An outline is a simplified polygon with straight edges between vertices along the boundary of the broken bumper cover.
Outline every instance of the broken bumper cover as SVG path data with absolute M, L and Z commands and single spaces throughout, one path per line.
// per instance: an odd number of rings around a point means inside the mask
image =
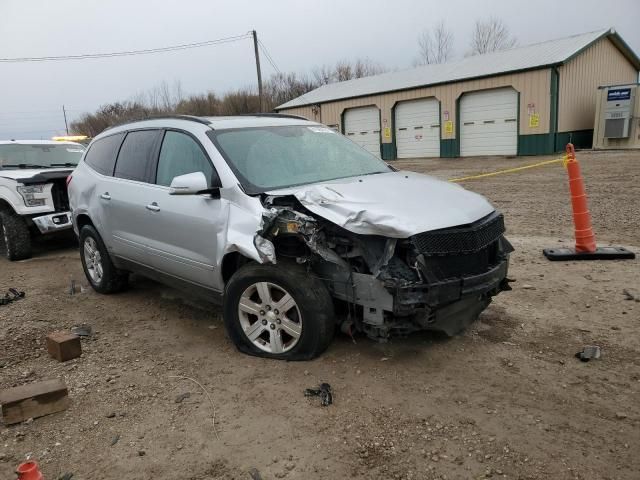
M 441 331 L 449 335 L 453 335 L 463 330 L 471 323 L 476 320 L 479 315 L 491 302 L 491 298 L 504 290 L 510 290 L 507 279 L 508 259 L 504 259 L 500 263 L 484 273 L 436 283 L 429 285 L 421 298 L 428 307 L 424 314 L 416 314 L 416 320 L 423 328 Z M 395 299 L 401 305 L 406 302 L 402 291 Z
M 71 214 L 70 212 L 57 212 L 59 213 L 50 214 L 42 216 L 34 217 L 31 219 L 41 233 L 44 234 L 56 232 L 73 228 L 72 227 Z
M 386 338 L 390 335 L 405 334 L 419 330 L 434 330 L 441 331 L 450 336 L 457 334 L 478 318 L 479 314 L 490 304 L 491 298 L 504 290 L 510 290 L 507 279 L 508 256 L 486 271 L 480 274 L 459 277 L 421 285 L 411 285 L 390 287 L 369 275 L 354 275 L 357 294 L 355 302 L 364 306 L 364 328 L 376 337 Z

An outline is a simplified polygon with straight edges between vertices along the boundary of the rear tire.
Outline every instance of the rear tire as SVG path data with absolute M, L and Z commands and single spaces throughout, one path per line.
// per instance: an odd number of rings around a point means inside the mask
M 231 278 L 225 289 L 224 302 L 224 319 L 226 330 L 239 351 L 250 355 L 285 360 L 310 360 L 322 353 L 329 345 L 334 335 L 335 323 L 333 302 L 328 290 L 324 283 L 296 265 L 269 265 L 247 264 L 239 269 Z
M 0 212 L 1 235 L 2 234 L 6 257 L 11 261 L 23 260 L 32 257 L 31 238 L 27 224 L 23 218 L 13 213 L 4 212 Z
M 127 288 L 128 282 L 128 273 L 118 270 L 113 264 L 106 248 L 100 236 L 93 226 L 89 225 L 85 225 L 81 230 L 79 239 L 80 247 L 80 254 L 83 268 L 87 279 L 94 290 L 103 294 L 110 294 L 119 292 Z

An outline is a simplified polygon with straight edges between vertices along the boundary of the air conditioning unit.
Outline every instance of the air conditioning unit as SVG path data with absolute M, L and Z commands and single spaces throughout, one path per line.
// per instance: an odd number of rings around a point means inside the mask
M 636 90 L 629 87 L 622 88 L 616 87 L 611 87 L 606 91 L 607 97 L 606 105 L 604 109 L 604 138 L 629 138 L 630 124 L 633 117 L 633 108 Z

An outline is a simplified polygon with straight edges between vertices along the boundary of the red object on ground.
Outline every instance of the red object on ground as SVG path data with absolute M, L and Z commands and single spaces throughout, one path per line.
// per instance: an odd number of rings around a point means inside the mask
M 17 478 L 19 480 L 44 480 L 43 476 L 39 469 L 38 464 L 34 461 L 31 461 L 20 464 L 16 470 Z
M 566 147 L 567 159 L 566 166 L 569 178 L 569 183 L 575 230 L 575 238 L 576 242 L 575 251 L 579 253 L 587 252 L 592 253 L 596 251 L 596 242 L 594 233 L 592 227 L 590 213 L 588 209 L 587 198 L 583 179 L 581 175 L 580 165 L 575 157 L 575 152 L 573 144 L 569 143 Z

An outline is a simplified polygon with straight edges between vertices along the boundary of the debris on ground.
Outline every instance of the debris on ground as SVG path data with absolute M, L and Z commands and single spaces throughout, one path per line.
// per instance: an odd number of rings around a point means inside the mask
M 640 302 L 640 296 L 636 294 L 636 296 L 627 289 L 623 289 L 623 293 L 625 296 L 625 300 Z
M 321 383 L 318 389 L 307 388 L 303 394 L 307 397 L 315 396 L 319 396 L 321 401 L 321 406 L 328 406 L 333 403 L 331 387 L 328 383 Z
M 82 325 L 75 326 L 71 328 L 71 333 L 80 337 L 88 337 L 92 335 L 92 329 L 91 325 L 86 324 L 82 324 Z
M 22 422 L 31 418 L 35 418 L 62 411 L 67 409 L 69 405 L 68 390 L 64 382 L 60 379 L 51 379 L 11 388 L 0 391 L 0 400 L 3 422 L 8 425 Z
M 190 397 L 190 393 L 189 392 L 185 392 L 176 396 L 175 401 L 175 403 L 181 403 L 186 399 Z
M 0 297 L 0 305 L 6 305 L 14 301 L 21 299 L 25 297 L 25 291 L 19 291 L 14 288 L 9 288 L 7 293 L 2 297 Z
M 113 446 L 117 444 L 120 439 L 120 435 L 118 434 L 116 434 L 113 438 L 110 445 Z
M 76 284 L 75 280 L 72 279 L 70 282 L 69 290 L 69 294 L 72 295 L 73 295 L 77 292 L 76 288 Z
M 258 470 L 255 468 L 251 468 L 248 473 L 252 480 L 262 480 L 262 477 Z
M 57 480 L 71 480 L 75 474 L 68 472 L 67 473 L 61 474 L 58 478 Z
M 585 346 L 582 351 L 576 353 L 575 357 L 584 362 L 588 362 L 592 359 L 600 359 L 601 355 L 601 351 L 599 346 Z

